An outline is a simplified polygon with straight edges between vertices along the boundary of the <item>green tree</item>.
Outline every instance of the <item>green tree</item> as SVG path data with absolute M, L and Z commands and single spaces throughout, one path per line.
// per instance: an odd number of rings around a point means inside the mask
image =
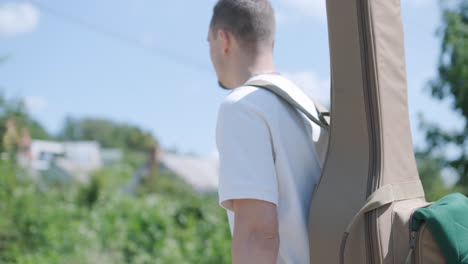
M 140 151 L 149 151 L 156 145 L 156 141 L 150 132 L 142 130 L 141 128 L 128 124 L 118 123 L 104 119 L 92 119 L 94 118 L 76 119 L 67 116 L 59 138 L 63 140 L 94 140 L 99 142 L 103 147 L 110 148 L 120 148 L 125 150 Z
M 14 122 L 17 128 L 18 134 L 24 129 L 28 131 L 31 138 L 38 139 L 51 139 L 52 137 L 42 126 L 41 124 L 29 115 L 23 102 L 23 101 L 16 99 L 8 99 L 2 94 L 0 94 L 0 137 L 2 140 L 7 130 L 7 121 L 10 120 Z M 0 147 L 0 152 L 4 151 L 2 143 Z
M 425 192 L 427 201 L 433 201 L 437 200 L 446 195 L 452 191 L 444 185 L 442 178 L 441 171 L 440 160 L 430 156 L 423 152 L 416 152 L 416 157 L 418 169 Z
M 433 97 L 439 100 L 451 100 L 453 110 L 465 121 L 462 129 L 448 131 L 435 124 L 423 123 L 426 134 L 427 145 L 426 154 L 431 156 L 438 160 L 439 169 L 446 168 L 450 168 L 456 171 L 460 179 L 457 184 L 459 188 L 464 188 L 465 195 L 468 191 L 468 142 L 467 138 L 468 134 L 468 2 L 464 1 L 459 1 L 451 6 L 442 6 L 443 12 L 443 23 L 441 28 L 438 33 L 441 37 L 441 51 L 439 59 L 438 74 L 437 78 L 430 82 L 430 90 Z M 450 155 L 445 155 L 447 148 L 451 148 Z

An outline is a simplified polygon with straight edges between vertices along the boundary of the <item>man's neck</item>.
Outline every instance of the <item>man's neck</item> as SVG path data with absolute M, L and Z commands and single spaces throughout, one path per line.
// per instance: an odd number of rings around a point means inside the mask
M 241 86 L 251 78 L 256 75 L 276 73 L 276 70 L 273 61 L 272 55 L 266 55 L 262 56 L 256 56 L 256 58 L 245 58 L 244 63 L 240 63 L 237 72 L 236 80 L 237 86 Z

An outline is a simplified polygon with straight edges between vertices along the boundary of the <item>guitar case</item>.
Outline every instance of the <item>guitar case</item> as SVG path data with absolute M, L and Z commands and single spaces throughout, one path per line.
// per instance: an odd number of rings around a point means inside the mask
M 416 260 L 414 252 L 418 234 L 410 233 L 409 222 L 414 210 L 427 205 L 415 162 L 409 121 L 403 32 L 399 0 L 327 0 L 327 8 L 332 82 L 331 107 L 331 123 L 329 129 L 329 143 L 323 172 L 312 199 L 309 216 L 310 263 L 314 264 L 411 263 Z M 426 231 L 424 241 L 437 252 L 438 248 L 433 241 L 430 232 Z M 419 263 L 444 263 L 443 259 L 431 257 L 432 261 Z

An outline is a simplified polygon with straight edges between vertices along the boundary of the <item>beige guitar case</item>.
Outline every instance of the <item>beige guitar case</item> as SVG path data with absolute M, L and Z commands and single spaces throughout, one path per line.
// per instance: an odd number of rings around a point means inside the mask
M 410 234 L 408 223 L 414 210 L 427 204 L 417 170 L 411 137 L 407 101 L 404 42 L 399 0 L 327 0 L 327 6 L 332 80 L 330 142 L 322 176 L 313 196 L 309 218 L 310 260 L 311 264 L 370 263 L 444 263 L 428 231 L 423 234 L 426 248 L 433 248 L 425 253 L 435 255 L 428 257 L 429 261 L 422 260 L 424 256 L 416 259 L 413 249 L 424 255 L 416 246 L 419 234 Z

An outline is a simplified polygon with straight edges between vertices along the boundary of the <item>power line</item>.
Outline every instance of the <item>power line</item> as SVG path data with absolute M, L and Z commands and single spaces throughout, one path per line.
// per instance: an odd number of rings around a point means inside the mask
M 85 29 L 103 37 L 137 48 L 156 56 L 163 57 L 167 59 L 192 68 L 197 71 L 212 72 L 212 69 L 190 57 L 157 47 L 150 47 L 141 42 L 112 30 L 110 30 L 97 26 L 86 21 L 57 11 L 57 10 L 35 0 L 29 0 L 38 8 L 42 11 L 56 18 Z

